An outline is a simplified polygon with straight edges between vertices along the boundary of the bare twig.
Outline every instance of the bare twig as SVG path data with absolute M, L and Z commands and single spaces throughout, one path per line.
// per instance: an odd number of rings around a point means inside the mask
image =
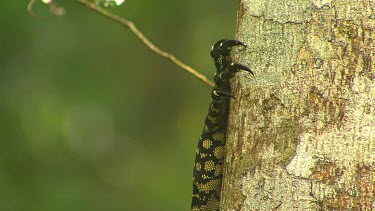
M 30 0 L 27 6 L 27 9 L 30 15 L 34 16 L 38 16 L 33 12 L 32 7 L 36 0 Z
M 130 21 L 122 18 L 114 14 L 113 14 L 97 5 L 94 3 L 90 2 L 86 0 L 76 0 L 79 2 L 87 6 L 91 9 L 99 13 L 108 18 L 128 27 L 144 44 L 154 52 L 159 55 L 170 60 L 171 61 L 175 64 L 182 68 L 212 87 L 215 85 L 203 75 L 198 72 L 189 66 L 185 64 L 178 59 L 173 55 L 161 50 L 145 37 L 136 27 L 133 22 Z

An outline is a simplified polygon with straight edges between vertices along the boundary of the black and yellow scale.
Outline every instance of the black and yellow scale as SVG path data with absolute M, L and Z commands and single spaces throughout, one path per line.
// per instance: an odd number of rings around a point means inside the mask
M 205 121 L 203 132 L 200 137 L 196 151 L 196 155 L 193 176 L 193 190 L 191 210 L 220 210 L 220 199 L 223 173 L 224 151 L 224 147 L 226 139 L 227 126 L 229 102 L 230 98 L 235 98 L 231 95 L 230 84 L 229 80 L 240 70 L 245 70 L 252 74 L 254 73 L 246 66 L 232 62 L 230 55 L 232 47 L 240 45 L 246 48 L 245 44 L 237 40 L 222 39 L 212 46 L 211 55 L 214 61 L 217 70 L 214 76 L 215 87 L 211 93 L 212 100 Z

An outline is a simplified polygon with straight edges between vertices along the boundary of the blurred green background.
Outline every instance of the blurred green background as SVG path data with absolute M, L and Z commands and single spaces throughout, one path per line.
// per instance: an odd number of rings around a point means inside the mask
M 1 28 L 0 73 L 1 108 L 0 187 L 0 211 L 57 211 L 76 210 L 80 211 L 111 210 L 190 210 L 191 182 L 195 148 L 202 129 L 209 103 L 211 88 L 167 60 L 151 52 L 126 28 L 103 17 L 75 1 L 58 1 L 59 5 L 65 7 L 66 15 L 60 17 L 49 14 L 49 8 L 37 0 L 33 11 L 43 17 L 31 17 L 26 10 L 27 1 L 1 1 L 0 24 Z M 117 14 L 134 22 L 149 39 L 162 49 L 173 54 L 211 79 L 215 69 L 209 53 L 212 44 L 223 38 L 234 38 L 237 1 L 226 1 L 208 0 L 202 1 L 168 0 L 150 1 L 127 0 L 121 7 L 109 9 Z

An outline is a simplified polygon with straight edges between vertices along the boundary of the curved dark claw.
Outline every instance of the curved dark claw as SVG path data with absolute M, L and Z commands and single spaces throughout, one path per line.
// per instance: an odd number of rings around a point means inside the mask
M 246 48 L 247 47 L 246 44 L 245 44 L 240 41 L 236 40 L 224 40 L 226 41 L 222 41 L 220 45 L 221 46 L 227 47 L 231 47 L 240 45 Z
M 231 69 L 234 70 L 244 70 L 250 73 L 254 76 L 254 74 L 251 69 L 246 66 L 243 65 L 238 63 L 231 63 L 230 66 Z
M 213 58 L 216 59 L 220 57 L 221 56 L 226 56 L 230 55 L 231 50 L 233 46 L 238 46 L 240 45 L 246 48 L 247 46 L 243 43 L 242 42 L 237 40 L 221 39 L 213 45 L 210 53 Z
M 210 53 L 214 61 L 216 68 L 216 72 L 214 77 L 215 85 L 211 94 L 212 101 L 206 119 L 204 129 L 199 141 L 196 153 L 195 165 L 193 175 L 193 193 L 191 206 L 192 210 L 220 210 L 220 201 L 223 172 L 224 154 L 216 152 L 225 145 L 225 135 L 227 131 L 228 113 L 230 98 L 236 99 L 231 94 L 230 80 L 239 70 L 244 70 L 254 75 L 251 69 L 239 63 L 234 63 L 230 55 L 232 47 L 241 45 L 246 48 L 245 44 L 237 40 L 221 39 L 213 45 Z M 214 167 L 205 167 L 210 162 Z M 216 137 L 216 134 L 225 134 L 221 136 Z M 207 142 L 210 145 L 207 147 Z

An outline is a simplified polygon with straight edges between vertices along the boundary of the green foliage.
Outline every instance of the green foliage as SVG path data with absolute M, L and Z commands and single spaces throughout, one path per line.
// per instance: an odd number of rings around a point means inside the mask
M 58 1 L 58 6 L 65 7 L 65 16 L 51 16 L 45 5 L 35 4 L 32 11 L 42 17 L 30 16 L 20 1 L 0 1 L 1 8 L 8 8 L 0 14 L 1 35 L 2 45 L 0 51 L 0 116 L 1 133 L 0 162 L 0 210 L 55 211 L 76 210 L 80 211 L 125 210 L 188 210 L 190 206 L 192 173 L 196 145 L 203 126 L 210 99 L 210 87 L 182 71 L 167 60 L 155 55 L 127 30 L 73 1 Z M 162 0 L 155 4 L 145 1 L 126 1 L 126 6 L 109 8 L 133 22 L 157 45 L 208 76 L 212 76 L 215 70 L 209 53 L 212 43 L 224 37 L 235 37 L 236 2 L 231 1 L 219 4 L 214 1 L 203 1 L 199 2 Z

